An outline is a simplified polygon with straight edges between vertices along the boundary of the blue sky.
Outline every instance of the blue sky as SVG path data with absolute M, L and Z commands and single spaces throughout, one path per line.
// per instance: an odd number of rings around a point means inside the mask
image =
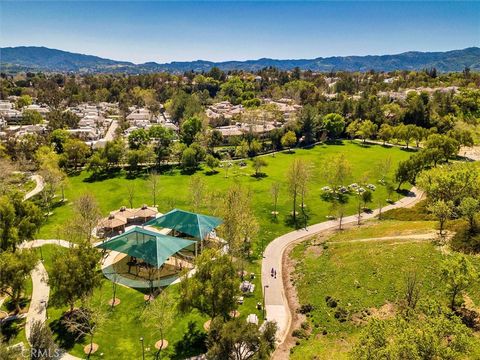
M 429 51 L 443 51 L 480 45 L 480 2 L 448 2 L 444 1 L 426 2 L 355 1 L 309 2 L 262 2 L 258 1 L 246 2 L 123 1 L 119 2 L 107 1 L 89 2 L 85 1 L 43 2 L 8 1 L 0 0 L 0 46 L 36 45 L 89 54 L 120 60 L 132 61 L 136 63 L 151 61 L 163 62 L 202 59 L 215 61 L 255 59 L 265 57 L 284 59 L 291 58 L 309 58 L 342 55 L 392 54 L 410 50 Z

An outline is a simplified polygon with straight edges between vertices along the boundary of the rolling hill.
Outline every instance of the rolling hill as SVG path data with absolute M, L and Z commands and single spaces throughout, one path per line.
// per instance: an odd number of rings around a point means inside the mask
M 283 70 L 290 70 L 298 66 L 301 70 L 323 71 L 366 71 L 370 70 L 383 71 L 406 70 L 420 70 L 434 67 L 441 72 L 462 71 L 466 66 L 473 70 L 480 71 L 480 48 L 476 47 L 442 52 L 420 52 L 414 51 L 391 55 L 381 55 L 333 57 L 320 57 L 313 59 L 283 60 L 264 58 L 256 60 L 215 62 L 200 60 L 195 61 L 163 63 L 150 62 L 142 64 L 135 64 L 131 62 L 111 60 L 95 56 L 75 53 L 42 47 L 22 46 L 0 48 L 0 71 L 11 73 L 22 71 L 65 72 L 84 73 L 146 73 L 166 71 L 175 73 L 187 71 L 207 71 L 216 66 L 223 70 L 240 70 L 255 71 L 266 67 L 273 66 Z

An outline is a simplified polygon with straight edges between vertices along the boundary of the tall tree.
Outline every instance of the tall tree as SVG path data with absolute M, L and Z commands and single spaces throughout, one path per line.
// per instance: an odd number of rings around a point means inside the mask
M 261 157 L 256 157 L 252 160 L 253 162 L 253 167 L 255 171 L 255 172 L 254 176 L 258 178 L 261 174 L 262 176 L 261 170 L 262 168 L 267 166 L 269 164 Z
M 293 206 L 292 213 L 293 221 L 296 225 L 297 216 L 296 215 L 296 211 L 298 196 L 301 196 L 305 177 L 307 172 L 307 166 L 305 162 L 301 159 L 294 159 L 290 167 L 287 172 L 287 183 L 289 192 L 292 199 Z
M 213 318 L 220 316 L 226 319 L 230 317 L 229 313 L 237 308 L 237 303 L 235 297 L 239 292 L 238 283 L 235 267 L 230 256 L 221 253 L 210 249 L 204 251 L 196 260 L 196 273 L 190 277 L 186 277 L 180 284 L 180 295 L 178 305 L 180 311 L 185 312 L 195 308 Z
M 193 212 L 198 212 L 203 205 L 206 193 L 206 185 L 204 179 L 199 175 L 195 175 L 190 178 L 189 184 L 189 191 L 191 196 L 191 200 L 192 208 Z
M 100 286 L 101 280 L 101 276 L 97 269 L 98 262 L 100 258 L 99 252 L 89 244 L 84 241 L 77 246 L 68 248 L 66 255 L 59 252 L 53 258 L 52 270 L 50 274 L 48 282 L 53 292 L 52 301 L 57 304 L 68 304 L 70 308 L 71 313 L 74 309 L 75 302 L 79 300 L 85 301 L 93 292 L 96 287 Z
M 224 198 L 222 209 L 222 215 L 224 222 L 222 228 L 223 238 L 228 242 L 230 254 L 240 259 L 243 271 L 244 260 L 250 256 L 252 239 L 254 239 L 259 229 L 258 223 L 254 214 L 251 201 L 252 193 L 248 190 L 244 188 L 239 184 L 235 184 L 229 188 Z
M 89 193 L 84 193 L 74 201 L 74 215 L 70 222 L 71 228 L 69 235 L 81 241 L 86 241 L 90 243 L 93 235 L 93 231 L 99 222 L 101 215 L 100 209 L 95 197 Z
M 84 165 L 90 153 L 90 148 L 82 141 L 74 138 L 70 138 L 65 141 L 63 148 L 64 152 L 63 153 L 63 158 L 66 164 L 67 168 L 72 168 L 75 172 L 79 167 Z
M 198 116 L 194 116 L 187 119 L 182 123 L 181 128 L 181 137 L 182 141 L 188 146 L 192 144 L 195 140 L 196 135 L 200 133 L 203 129 L 203 122 Z
M 443 233 L 446 221 L 452 216 L 453 212 L 453 203 L 449 202 L 446 202 L 442 200 L 437 200 L 431 204 L 427 209 L 436 217 L 439 222 L 439 230 L 440 236 L 443 236 Z
M 171 294 L 163 290 L 154 300 L 148 303 L 142 314 L 142 318 L 159 334 L 161 343 L 156 356 L 161 359 L 161 351 L 164 345 L 164 336 L 167 329 L 171 327 L 175 321 L 177 300 L 173 298 Z
M 296 144 L 297 140 L 295 133 L 292 131 L 288 131 L 282 136 L 281 141 L 282 146 L 288 149 L 290 153 L 292 147 Z
M 74 313 L 71 313 L 64 317 L 62 321 L 66 329 L 72 334 L 76 334 L 77 339 L 88 336 L 89 340 L 89 350 L 87 354 L 87 359 L 89 359 L 94 349 L 94 336 L 106 321 L 106 314 L 101 303 L 99 304 L 94 303 L 90 298 L 86 300 L 81 308 L 76 309 Z
M 276 218 L 278 214 L 277 208 L 279 195 L 280 193 L 281 188 L 281 184 L 278 182 L 274 182 L 271 186 L 270 191 L 273 201 L 274 209 L 272 213 L 274 216 Z
M 11 299 L 18 313 L 20 310 L 20 301 L 26 287 L 27 279 L 34 268 L 36 263 L 36 256 L 32 251 L 26 250 L 13 252 L 9 251 L 0 252 L 0 294 L 7 294 Z
M 474 281 L 478 279 L 478 274 L 474 267 L 466 257 L 462 254 L 451 254 L 443 261 L 441 269 L 442 277 L 445 283 L 447 293 L 449 297 L 450 308 L 454 311 L 458 303 L 458 296 L 468 289 L 473 285 Z
M 459 208 L 460 214 L 467 219 L 469 226 L 469 231 L 472 233 L 476 230 L 476 222 L 475 220 L 480 210 L 480 201 L 472 197 L 467 197 L 460 202 Z
M 234 319 L 225 323 L 221 319 L 217 318 L 211 324 L 207 340 L 207 345 L 208 349 L 207 356 L 208 359 L 237 360 L 248 360 L 252 359 L 263 360 L 269 359 L 271 354 L 275 348 L 277 327 L 276 323 L 269 321 L 265 322 L 261 331 L 257 325 L 238 319 Z
M 151 192 L 153 204 L 154 207 L 157 206 L 157 197 L 159 192 L 160 180 L 160 176 L 154 169 L 150 174 L 148 178 L 149 187 Z
M 340 187 L 346 183 L 352 174 L 351 166 L 348 160 L 344 154 L 340 154 L 333 157 L 325 164 L 323 172 L 323 176 L 328 184 L 335 193 L 337 193 Z
M 339 137 L 343 132 L 345 128 L 345 120 L 343 116 L 339 114 L 335 113 L 332 113 L 325 115 L 322 120 L 323 122 L 323 127 L 327 132 L 328 136 L 332 139 L 335 139 Z

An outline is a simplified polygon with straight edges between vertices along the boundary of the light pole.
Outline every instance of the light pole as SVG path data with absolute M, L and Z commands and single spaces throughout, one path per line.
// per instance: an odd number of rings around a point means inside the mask
M 142 345 L 142 360 L 145 360 L 145 356 L 144 345 L 144 338 L 142 337 L 141 336 L 140 341 Z
M 266 293 L 266 288 L 269 288 L 269 285 L 264 285 L 263 288 L 263 318 L 265 321 L 266 317 L 265 303 Z

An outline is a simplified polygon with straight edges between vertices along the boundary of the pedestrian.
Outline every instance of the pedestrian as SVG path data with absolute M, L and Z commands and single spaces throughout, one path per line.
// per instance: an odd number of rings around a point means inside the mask
M 276 274 L 277 274 L 276 270 L 274 270 L 274 277 L 276 280 Z
M 274 269 L 272 266 L 271 273 L 272 278 L 274 275 Z

